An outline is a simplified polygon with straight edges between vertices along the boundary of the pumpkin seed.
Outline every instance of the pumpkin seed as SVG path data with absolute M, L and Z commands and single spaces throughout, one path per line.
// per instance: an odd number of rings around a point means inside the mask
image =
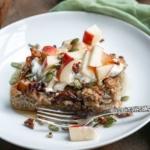
M 54 72 L 48 72 L 45 76 L 45 80 L 43 81 L 48 82 L 49 82 L 53 79 L 54 75 Z
M 11 66 L 17 69 L 21 69 L 22 67 L 22 63 L 13 62 L 12 61 Z
M 72 40 L 70 44 L 73 45 L 77 44 L 79 42 L 79 38 L 76 38 Z
M 114 123 L 115 121 L 116 123 L 116 119 L 114 117 L 110 116 L 106 117 L 107 121 L 104 125 L 104 127 L 109 128 L 107 127 L 111 127 Z
M 48 126 L 49 130 L 56 132 L 59 131 L 59 127 L 55 126 L 56 125 L 49 124 Z
M 12 74 L 10 81 L 8 82 L 12 85 L 18 82 L 20 78 L 21 72 L 21 70 L 16 70 L 13 75 Z
M 129 96 L 123 96 L 122 98 L 121 96 L 121 101 L 127 101 L 129 98 Z
M 39 44 L 35 44 L 35 45 L 29 43 L 28 46 L 31 48 L 39 49 L 40 45 Z
M 81 89 L 82 87 L 82 83 L 77 79 L 75 79 L 73 83 L 74 87 L 78 89 Z

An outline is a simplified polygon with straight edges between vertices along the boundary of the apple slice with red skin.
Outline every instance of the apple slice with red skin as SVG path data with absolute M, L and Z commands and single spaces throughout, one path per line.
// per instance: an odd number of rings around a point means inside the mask
M 94 37 L 95 36 L 87 31 L 85 31 L 84 34 L 83 38 L 83 42 L 89 45 L 91 45 Z
M 60 75 L 65 66 L 69 63 L 74 60 L 74 58 L 70 56 L 66 53 L 64 53 L 64 55 L 62 59 L 62 63 L 58 71 L 57 70 L 57 75 L 56 75 L 59 81 L 60 78 Z
M 42 50 L 42 52 L 43 52 L 47 55 L 56 55 L 57 51 L 57 49 L 55 47 L 51 46 L 44 46 Z
M 100 28 L 95 25 L 94 25 L 90 27 L 84 32 L 83 41 L 84 43 L 88 45 L 93 46 L 100 41 L 101 41 L 102 37 L 102 33 L 100 29 L 98 29 Z

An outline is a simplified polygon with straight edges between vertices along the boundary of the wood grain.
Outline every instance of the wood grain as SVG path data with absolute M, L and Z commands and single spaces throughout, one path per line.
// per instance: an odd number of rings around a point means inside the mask
M 1 0 L 0 3 L 0 28 L 2 24 L 3 23 L 6 17 L 10 6 L 11 6 L 11 2 L 13 1 L 10 0 Z
M 2 18 L 0 18 L 0 23 L 3 27 L 11 23 L 26 17 L 34 15 L 39 14 L 46 12 L 60 1 L 61 0 L 0 0 L 0 9 L 3 1 L 12 1 L 8 4 L 3 5 L 3 13 L 0 12 L 2 16 Z M 150 123 L 137 132 L 124 139 L 109 145 L 100 148 L 94 149 L 97 150 L 150 150 Z M 2 140 L 0 140 L 0 150 L 27 150 L 27 149 L 19 147 L 9 143 Z M 137 0 L 140 2 L 145 3 L 149 3 L 150 5 L 150 0 Z M 10 8 L 7 16 L 7 13 L 9 6 Z M 100 134 L 102 133 L 98 133 L 101 135 L 99 136 L 104 136 Z
M 60 1 L 58 0 L 11 0 L 12 2 L 11 8 L 9 10 L 7 17 L 5 15 L 5 21 L 3 21 L 2 26 L 5 26 L 11 23 L 21 19 L 24 18 L 38 14 L 44 13 L 46 12 Z

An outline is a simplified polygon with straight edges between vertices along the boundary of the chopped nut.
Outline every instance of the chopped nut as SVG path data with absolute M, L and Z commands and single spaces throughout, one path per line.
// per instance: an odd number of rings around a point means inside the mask
M 112 126 L 115 121 L 116 123 L 116 119 L 114 117 L 110 116 L 106 117 L 107 121 L 104 125 L 104 127 L 111 127 Z
M 35 128 L 34 127 L 34 119 L 32 118 L 28 118 L 24 123 L 25 126 L 31 129 Z
M 104 41 L 103 37 L 100 41 L 101 42 L 103 42 Z
M 24 80 L 20 80 L 22 81 L 19 81 L 17 85 L 17 89 L 22 92 L 26 92 L 29 86 L 29 82 Z
M 72 69 L 74 73 L 78 73 L 80 68 L 80 62 L 76 63 L 74 63 L 72 67 Z
M 112 126 L 113 123 L 117 121 L 116 120 L 114 117 L 110 116 L 105 116 L 107 117 L 99 117 L 99 123 L 103 125 L 105 126 L 103 127 L 108 127 Z
M 105 124 L 107 121 L 106 117 L 99 117 L 98 120 L 100 124 Z
M 124 113 L 122 113 L 115 115 L 119 118 L 123 118 L 128 117 L 132 115 L 132 112 L 128 112 Z
M 41 52 L 39 51 L 34 47 L 30 48 L 32 56 L 35 57 L 36 57 L 40 58 L 41 56 Z

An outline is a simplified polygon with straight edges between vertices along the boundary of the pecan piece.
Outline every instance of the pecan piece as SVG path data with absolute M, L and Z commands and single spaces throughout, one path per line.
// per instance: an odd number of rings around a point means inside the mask
M 34 119 L 32 118 L 28 118 L 24 123 L 25 126 L 31 129 L 35 128 L 34 127 Z
M 72 67 L 72 69 L 74 73 L 78 73 L 80 68 L 80 62 L 76 63 L 74 63 Z

